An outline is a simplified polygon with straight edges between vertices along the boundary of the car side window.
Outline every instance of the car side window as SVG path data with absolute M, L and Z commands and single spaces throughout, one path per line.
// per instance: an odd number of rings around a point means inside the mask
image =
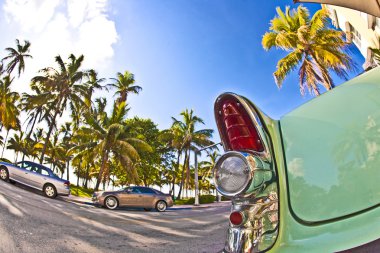
M 30 164 L 24 163 L 23 168 L 27 170 L 28 171 L 32 172 L 36 172 L 36 168 L 32 165 Z
M 141 193 L 138 188 L 132 188 L 131 191 L 133 193 Z
M 43 169 L 41 169 L 41 174 L 45 176 L 50 176 L 49 172 L 47 170 Z
M 28 164 L 24 162 L 20 162 L 16 164 L 21 168 L 25 168 L 24 169 L 26 168 Z
M 140 188 L 138 189 L 142 192 L 140 193 L 151 194 L 155 194 L 155 193 L 152 189 L 146 188 Z
M 39 168 L 34 166 L 31 166 L 30 169 L 31 172 L 39 173 L 40 174 Z

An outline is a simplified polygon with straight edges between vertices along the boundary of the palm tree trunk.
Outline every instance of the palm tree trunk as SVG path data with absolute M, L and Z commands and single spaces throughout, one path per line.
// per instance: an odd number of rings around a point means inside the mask
M 34 118 L 33 123 L 29 132 L 26 138 L 27 141 L 30 137 L 34 129 L 35 124 L 37 119 L 39 115 L 39 113 L 37 113 L 37 114 Z
M 190 153 L 191 155 L 190 150 L 189 148 L 188 152 L 188 156 L 186 168 L 186 182 L 185 186 L 186 190 L 186 197 L 189 197 L 190 181 L 189 183 L 190 179 Z
M 88 187 L 88 183 L 89 171 L 89 167 L 87 164 L 86 169 L 86 171 L 84 185 L 85 189 L 89 188 Z
M 49 130 L 45 139 L 44 147 L 43 148 L 40 159 L 40 163 L 42 164 L 43 160 L 47 147 L 48 141 L 49 143 L 50 136 L 56 123 L 56 118 L 59 112 L 58 107 L 55 111 L 51 124 L 49 127 Z
M 4 141 L 2 153 L 1 158 L 3 158 L 4 151 L 7 143 L 8 136 L 10 129 L 8 130 L 7 131 L 6 137 Z
M 77 179 L 77 185 L 79 188 L 79 170 L 78 168 Z
M 18 158 L 18 156 L 19 152 L 16 152 L 15 155 L 15 164 L 17 162 Z
M 67 160 L 66 165 L 67 179 L 68 182 L 69 180 L 69 166 L 70 160 Z
M 108 151 L 104 151 L 102 157 L 102 163 L 99 173 L 94 191 L 98 191 L 98 189 L 102 179 L 102 175 L 104 171 L 106 163 L 108 159 Z
M 187 150 L 185 150 L 185 158 L 183 167 L 182 171 L 182 175 L 181 180 L 179 192 L 177 198 L 178 199 L 182 198 L 181 197 L 182 190 L 184 185 L 185 179 L 185 173 L 187 161 L 188 157 L 187 159 L 188 154 L 187 156 Z
M 180 162 L 181 152 L 182 151 L 178 150 L 177 155 L 177 169 L 174 169 L 173 174 L 172 190 L 172 195 L 174 198 L 175 194 L 175 186 L 176 176 L 176 172 L 179 171 L 180 166 Z
M 127 93 L 121 93 L 119 99 L 118 98 L 118 103 L 121 104 L 122 102 L 126 102 L 127 98 Z

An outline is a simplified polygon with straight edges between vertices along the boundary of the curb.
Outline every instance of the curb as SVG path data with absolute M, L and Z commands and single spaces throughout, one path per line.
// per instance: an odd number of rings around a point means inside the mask
M 76 203 L 90 205 L 94 206 L 94 204 L 89 198 L 88 200 L 86 199 L 81 200 L 77 199 L 64 196 L 60 196 L 60 200 L 61 199 L 66 202 Z

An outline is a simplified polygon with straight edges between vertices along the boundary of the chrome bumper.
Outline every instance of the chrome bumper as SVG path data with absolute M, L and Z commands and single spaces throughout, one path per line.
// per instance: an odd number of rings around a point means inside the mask
M 278 234 L 278 206 L 277 191 L 271 191 L 267 197 L 257 198 L 250 200 L 234 200 L 233 202 L 232 211 L 237 211 L 244 212 L 247 216 L 247 220 L 242 226 L 234 226 L 230 224 L 227 234 L 226 242 L 224 252 L 229 253 L 247 253 L 260 252 L 269 248 L 274 244 Z

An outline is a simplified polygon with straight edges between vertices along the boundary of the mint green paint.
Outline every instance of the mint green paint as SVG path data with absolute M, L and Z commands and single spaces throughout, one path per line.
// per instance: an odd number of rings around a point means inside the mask
M 276 163 L 279 181 L 279 200 L 280 204 L 279 221 L 279 232 L 277 240 L 273 247 L 269 252 L 274 253 L 306 253 L 335 252 L 352 248 L 369 242 L 380 238 L 380 207 L 367 212 L 344 219 L 312 226 L 299 223 L 290 212 L 288 191 L 288 186 L 286 180 L 286 170 L 284 156 L 284 152 L 282 148 L 280 131 L 278 122 L 266 119 L 265 122 L 272 140 L 274 156 Z
M 334 89 L 298 108 L 281 119 L 281 127 L 284 145 L 291 206 L 298 217 L 305 221 L 311 222 L 328 220 L 357 212 L 380 203 L 380 71 L 376 70 L 365 74 Z
M 303 218 L 309 217 L 310 220 L 320 220 L 347 212 L 345 208 L 368 206 L 370 201 L 377 202 L 372 198 L 379 193 L 380 183 L 378 177 L 380 173 L 380 162 L 379 169 L 372 165 L 372 158 L 378 161 L 377 144 L 380 140 L 378 133 L 370 128 L 375 128 L 379 121 L 379 115 L 373 107 L 377 106 L 380 113 L 380 69 L 375 69 L 315 99 L 287 115 L 281 121 L 282 132 L 285 124 L 289 124 L 285 128 L 293 133 L 292 138 L 285 140 L 286 154 L 303 160 L 304 175 L 293 166 L 293 172 L 289 172 L 285 162 L 279 123 L 260 113 L 270 136 L 279 179 L 279 232 L 277 240 L 269 252 L 274 253 L 335 252 L 352 248 L 380 238 L 380 207 L 359 214 L 327 222 L 310 225 L 297 221 L 291 211 L 290 202 L 292 207 L 297 206 L 298 215 L 303 214 Z M 322 141 L 327 149 L 332 147 L 331 141 L 326 136 L 330 136 L 336 143 L 339 138 L 343 139 L 338 149 L 348 149 L 347 157 L 344 153 L 338 160 L 340 166 L 333 166 L 331 171 L 317 165 L 334 165 L 337 160 L 332 158 L 336 152 L 330 154 L 319 146 Z M 321 199 L 321 195 L 314 196 L 310 191 L 317 186 L 325 190 L 333 187 L 340 188 L 340 194 L 345 198 L 334 203 Z M 361 131 L 354 140 L 350 134 L 343 131 L 352 131 L 368 123 L 368 129 Z M 350 192 L 344 193 L 347 187 L 360 191 L 362 195 L 356 194 L 347 199 Z M 314 145 L 299 138 L 296 133 L 300 134 L 308 140 L 315 134 Z M 309 198 L 323 201 L 320 205 L 314 204 Z M 323 204 L 333 204 L 329 210 L 319 206 Z M 371 167 L 355 167 L 356 164 L 371 164 Z M 308 124 L 300 122 L 300 115 L 306 120 Z M 349 170 L 341 166 L 350 162 Z M 339 137 L 332 136 L 329 131 L 334 131 Z M 292 177 L 287 185 L 287 173 Z M 373 116 L 375 125 L 372 120 L 368 121 L 368 116 Z M 312 164 L 305 159 L 312 159 L 316 165 Z M 302 196 L 293 197 L 291 193 L 296 193 Z M 312 204 L 314 210 L 305 206 Z M 298 128 L 289 130 L 289 125 Z M 362 198 L 366 198 L 368 203 L 363 203 Z M 366 145 L 363 149 L 355 145 Z M 313 169 L 304 166 L 311 164 Z M 292 119 L 298 123 L 293 126 Z M 352 126 L 343 124 L 353 122 Z M 324 135 L 315 135 L 323 131 Z M 307 170 L 318 170 L 316 173 Z M 307 210 L 312 213 L 301 213 Z M 349 109 L 344 111 L 344 105 Z M 376 180 L 379 186 L 376 188 Z M 333 113 L 337 118 L 332 117 Z

